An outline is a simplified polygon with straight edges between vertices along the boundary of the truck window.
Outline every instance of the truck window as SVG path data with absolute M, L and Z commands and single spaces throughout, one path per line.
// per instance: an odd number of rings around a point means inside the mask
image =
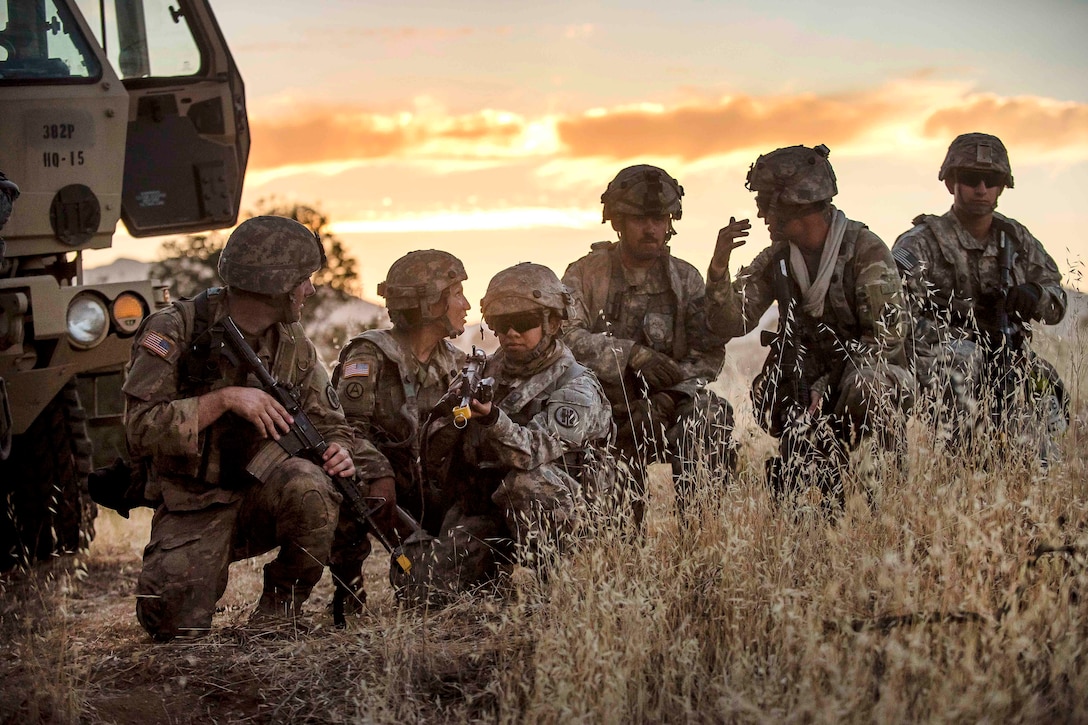
M 100 5 L 99 0 L 78 0 L 77 4 L 100 41 L 103 30 L 101 7 L 105 12 L 105 44 L 108 58 L 122 80 L 145 78 L 165 78 L 193 76 L 200 73 L 202 66 L 201 52 L 178 0 L 106 0 Z
M 88 41 L 64 5 L 50 0 L 0 0 L 0 84 L 26 82 L 83 80 L 88 82 L 96 80 L 101 74 L 101 69 Z

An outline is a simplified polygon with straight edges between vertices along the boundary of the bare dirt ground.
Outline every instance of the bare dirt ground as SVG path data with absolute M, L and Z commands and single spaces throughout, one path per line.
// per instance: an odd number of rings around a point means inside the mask
M 135 618 L 135 589 L 142 548 L 150 530 L 150 511 L 140 510 L 128 521 L 105 509 L 97 520 L 98 535 L 85 556 L 68 557 L 4 581 L 0 620 L 2 661 L 0 665 L 0 723 L 47 722 L 167 723 L 289 721 L 297 705 L 273 696 L 280 684 L 270 681 L 279 659 L 281 672 L 297 666 L 304 659 L 321 668 L 312 650 L 326 648 L 350 660 L 353 632 L 333 631 L 326 607 L 332 592 L 327 573 L 307 606 L 313 632 L 284 640 L 269 640 L 244 625 L 260 593 L 261 566 L 267 558 L 233 564 L 230 585 L 217 613 L 212 634 L 194 642 L 156 644 L 146 635 Z M 372 617 L 393 609 L 392 598 L 379 587 L 371 597 Z M 380 566 L 375 559 L 373 577 L 380 582 Z

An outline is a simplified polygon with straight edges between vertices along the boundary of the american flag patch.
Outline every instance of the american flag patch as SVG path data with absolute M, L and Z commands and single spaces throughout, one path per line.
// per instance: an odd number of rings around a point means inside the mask
M 145 334 L 139 343 L 151 352 L 165 359 L 170 356 L 174 349 L 174 343 L 167 338 L 152 330 L 145 333 Z
M 365 377 L 369 376 L 369 362 L 350 362 L 345 365 L 342 376 L 344 378 L 361 377 Z

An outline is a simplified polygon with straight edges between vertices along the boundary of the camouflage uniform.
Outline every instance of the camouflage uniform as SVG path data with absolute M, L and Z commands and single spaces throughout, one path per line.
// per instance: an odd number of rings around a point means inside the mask
M 265 566 L 261 610 L 296 614 L 320 577 L 330 548 L 341 497 L 319 465 L 296 457 L 284 460 L 259 482 L 246 472 L 246 465 L 263 445 L 272 445 L 248 422 L 229 412 L 202 430 L 198 430 L 198 396 L 229 386 L 261 387 L 255 377 L 230 365 L 224 356 L 207 358 L 216 375 L 202 368 L 200 383 L 193 383 L 187 363 L 196 314 L 194 301 L 183 300 L 148 317 L 136 338 L 123 389 L 126 396 L 125 426 L 131 454 L 149 461 L 146 498 L 158 502 L 137 588 L 137 616 L 143 627 L 158 640 L 209 630 L 216 604 L 226 589 L 229 563 L 281 547 L 277 558 Z M 318 354 L 299 323 L 273 325 L 258 341 L 248 341 L 276 378 L 301 390 L 304 410 L 326 439 L 350 450 L 352 437 Z M 223 294 L 214 289 L 208 297 L 208 321 L 211 327 L 226 314 Z M 260 222 L 246 230 L 263 232 Z
M 900 263 L 913 314 L 913 361 L 918 382 L 939 422 L 941 435 L 948 445 L 977 443 L 997 417 L 1012 425 L 1020 418 L 1020 433 L 1030 433 L 1032 420 L 1042 420 L 1044 430 L 1037 441 L 1043 461 L 1052 455 L 1056 437 L 1067 427 L 1066 393 L 1054 367 L 1030 350 L 1031 330 L 1013 317 L 1003 334 L 1000 322 L 1005 293 L 1001 284 L 999 236 L 1003 231 L 1013 250 L 1010 286 L 1035 285 L 1039 297 L 1030 319 L 1053 325 L 1063 320 L 1068 302 L 1057 266 L 1040 242 L 1019 222 L 994 212 L 988 237 L 976 240 L 951 210 L 940 216 L 920 215 L 913 220 L 914 227 L 897 238 L 893 249 Z M 984 134 L 966 134 L 954 141 L 938 178 L 944 180 L 952 168 L 1005 172 L 1009 188 L 1013 183 L 1004 146 L 994 137 Z M 998 369 L 1002 360 L 1010 364 L 1015 375 Z
M 456 493 L 456 502 L 445 517 L 438 540 L 432 543 L 429 556 L 415 566 L 415 585 L 431 592 L 462 592 L 493 578 L 515 554 L 526 564 L 538 563 L 538 556 L 562 550 L 568 538 L 578 533 L 586 513 L 587 500 L 606 497 L 613 480 L 605 462 L 611 423 L 607 399 L 593 372 L 576 362 L 570 350 L 559 340 L 546 334 L 533 361 L 514 363 L 502 349 L 488 361 L 483 375 L 494 378 L 494 401 L 489 421 L 473 416 L 456 436 L 448 423 L 430 429 L 428 472 L 442 482 L 442 489 Z M 488 305 L 503 279 L 521 279 L 546 270 L 539 265 L 521 264 L 496 275 L 481 306 L 487 319 L 499 305 Z M 547 269 L 552 286 L 559 288 L 559 280 Z M 526 295 L 533 284 L 526 280 Z M 542 304 L 549 304 L 546 290 Z
M 689 464 L 700 458 L 713 460 L 712 470 L 731 471 L 736 462 L 731 437 L 734 420 L 730 403 L 705 387 L 718 378 L 724 363 L 726 338 L 708 325 L 707 318 L 721 313 L 707 309 L 706 285 L 700 272 L 692 265 L 667 253 L 645 273 L 627 268 L 622 261 L 619 241 L 593 243 L 590 253 L 568 266 L 562 279 L 575 296 L 574 314 L 564 326 L 563 338 L 579 361 L 592 369 L 605 388 L 619 432 L 616 444 L 635 470 L 639 487 L 644 486 L 645 466 L 657 460 L 670 462 L 681 496 L 693 473 Z M 681 188 L 671 204 L 667 186 L 662 195 L 664 203 L 656 202 L 637 181 L 624 189 L 625 195 L 617 199 L 610 193 L 628 171 L 655 168 L 642 166 L 622 170 L 603 197 L 606 220 L 621 214 L 652 213 L 658 206 L 679 220 Z M 663 391 L 649 390 L 632 372 L 632 354 L 641 347 L 667 356 L 679 365 L 683 379 Z M 640 407 L 649 407 L 648 426 L 639 425 Z
M 433 533 L 440 525 L 446 506 L 440 493 L 423 480 L 419 467 L 420 429 L 432 409 L 444 395 L 464 364 L 465 353 L 443 340 L 426 363 L 418 362 L 401 333 L 395 330 L 369 330 L 352 339 L 342 351 L 334 378 L 344 412 L 355 433 L 356 447 L 354 457 L 360 478 L 369 482 L 387 476 L 396 478 L 397 503 Z M 341 523 L 332 557 L 333 573 L 339 576 L 356 574 L 372 549 L 361 524 L 344 518 Z
M 353 338 L 341 352 L 333 378 L 357 444 L 353 455 L 360 478 L 365 481 L 394 477 L 397 503 L 430 532 L 436 534 L 448 505 L 441 493 L 423 478 L 419 463 L 421 428 L 464 364 L 465 354 L 446 340 L 440 340 L 425 363 L 419 362 L 411 347 L 410 330 L 429 323 L 441 323 L 447 335 L 457 335 L 445 314 L 431 318 L 431 306 L 442 300 L 451 286 L 468 278 L 461 261 L 440 249 L 409 252 L 395 262 L 378 288 L 394 323 L 394 330 L 368 330 Z M 342 515 L 329 566 L 345 606 L 355 610 L 365 598 L 361 568 L 372 549 L 366 524 Z
M 790 489 L 802 481 L 841 490 L 837 471 L 848 462 L 847 449 L 871 435 L 879 447 L 903 454 L 905 414 L 913 403 L 913 381 L 907 366 L 904 345 L 907 318 L 900 280 L 889 248 L 862 223 L 847 219 L 819 318 L 788 302 L 790 319 L 779 319 L 779 336 L 800 353 L 793 370 L 781 370 L 778 347 L 773 347 L 752 388 L 753 403 L 760 425 L 780 440 L 781 459 L 767 464 L 772 484 Z M 832 217 L 839 213 L 828 201 L 837 191 L 825 146 L 814 149 L 792 147 L 761 156 L 749 174 L 749 188 L 770 198 L 758 197 L 757 203 L 804 213 L 807 206 L 825 201 Z M 738 273 L 732 286 L 708 287 L 708 294 L 723 312 L 711 320 L 720 333 L 732 338 L 756 329 L 763 314 L 776 301 L 783 316 L 783 305 L 776 292 L 775 275 L 786 269 L 791 299 L 799 299 L 800 291 L 790 260 L 790 241 L 775 241 Z M 810 404 L 785 391 L 790 388 L 821 394 L 822 406 L 815 418 L 799 412 Z M 805 176 L 812 171 L 794 171 L 794 162 L 815 155 L 817 169 L 826 164 L 824 176 Z

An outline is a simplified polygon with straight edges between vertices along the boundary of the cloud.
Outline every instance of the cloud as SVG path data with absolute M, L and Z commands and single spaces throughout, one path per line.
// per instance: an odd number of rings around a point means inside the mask
M 982 131 L 999 136 L 1010 149 L 1020 148 L 1045 153 L 1068 151 L 1083 158 L 1088 147 L 1088 104 L 1056 101 L 1033 97 L 1002 98 L 991 94 L 980 94 L 968 98 L 959 106 L 940 110 L 929 117 L 924 126 L 926 136 L 949 140 L 960 133 Z
M 564 30 L 564 37 L 571 40 L 580 39 L 587 39 L 594 35 L 596 28 L 594 24 L 589 23 L 567 26 Z
M 642 155 L 675 156 L 687 161 L 759 147 L 823 143 L 834 145 L 849 142 L 896 114 L 898 110 L 894 104 L 878 95 L 859 94 L 850 96 L 827 97 L 806 94 L 764 98 L 737 96 L 710 103 L 699 102 L 666 109 L 636 108 L 592 113 L 562 120 L 557 124 L 558 136 L 567 154 L 578 157 L 595 156 L 630 158 Z
M 391 158 L 480 159 L 501 158 L 551 153 L 546 133 L 542 136 L 540 128 L 515 114 L 487 109 L 471 114 L 449 116 L 430 107 L 425 113 L 377 114 L 354 110 L 319 110 L 301 119 L 269 120 L 254 119 L 251 124 L 252 137 L 251 168 L 260 170 L 287 166 L 356 160 L 361 161 Z
M 452 115 L 430 99 L 416 99 L 414 110 L 397 113 L 377 113 L 355 108 L 314 109 L 308 116 L 252 119 L 253 146 L 249 165 L 254 170 L 386 160 L 442 162 L 457 161 L 497 162 L 534 158 L 549 161 L 596 159 L 673 158 L 688 163 L 739 152 L 750 153 L 787 145 L 827 143 L 838 154 L 910 153 L 910 149 L 942 143 L 964 131 L 989 130 L 1030 156 L 1051 157 L 1059 153 L 1072 160 L 1088 159 L 1088 104 L 1033 97 L 1006 97 L 973 93 L 959 85 L 934 82 L 923 75 L 898 80 L 879 87 L 846 94 L 790 94 L 689 99 L 670 106 L 646 103 L 529 118 L 516 113 L 492 109 Z
M 405 233 L 471 231 L 475 230 L 486 231 L 517 229 L 556 228 L 582 229 L 600 222 L 600 212 L 595 209 L 536 207 L 520 207 L 503 209 L 476 209 L 465 211 L 443 211 L 430 213 L 390 215 L 382 218 L 351 220 L 331 224 L 331 230 L 337 234 L 352 233 Z

